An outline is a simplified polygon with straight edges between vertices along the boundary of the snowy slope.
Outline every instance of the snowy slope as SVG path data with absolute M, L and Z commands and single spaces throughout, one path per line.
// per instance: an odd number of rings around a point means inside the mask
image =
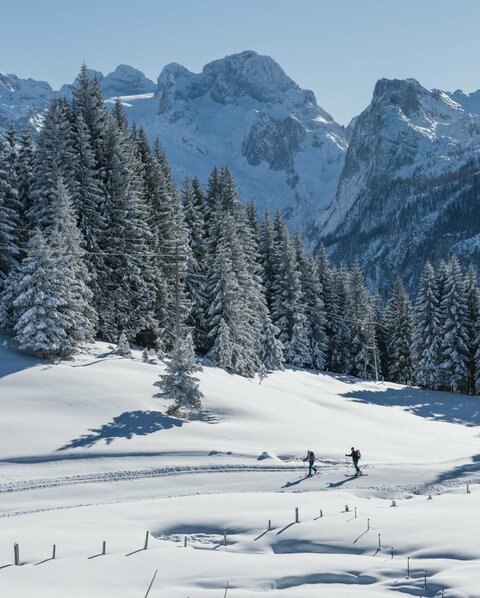
M 118 358 L 105 343 L 97 343 L 71 361 L 54 365 L 38 362 L 4 345 L 0 346 L 0 568 L 0 584 L 5 593 L 21 597 L 143 596 L 156 568 L 160 570 L 149 597 L 193 598 L 223 596 L 225 585 L 230 580 L 229 598 L 251 598 L 270 592 L 280 596 L 364 596 L 425 595 L 478 597 L 480 549 L 466 538 L 480 531 L 477 505 L 479 473 L 478 446 L 478 399 L 294 370 L 274 373 L 260 384 L 207 366 L 199 375 L 205 397 L 203 417 L 188 423 L 165 416 L 166 402 L 152 397 L 163 363 Z M 361 446 L 366 477 L 354 478 L 342 454 L 353 444 Z M 300 458 L 308 447 L 318 455 L 320 474 L 307 480 Z M 13 542 L 19 542 L 23 567 L 11 567 Z M 153 534 L 148 551 L 140 551 L 146 529 Z M 428 571 L 428 593 L 420 593 L 423 570 Z M 406 556 L 412 557 L 411 579 L 406 579 Z M 57 561 L 48 561 L 53 542 L 57 545 Z M 300 524 L 293 524 L 294 507 L 300 507 Z M 107 541 L 107 556 L 98 556 L 103 539 Z M 228 547 L 222 546 L 224 528 L 228 530 Z M 473 493 L 465 494 L 467 480 Z M 383 548 L 377 552 L 379 533 Z M 190 547 L 182 548 L 185 535 Z M 266 531 L 268 519 L 274 530 Z

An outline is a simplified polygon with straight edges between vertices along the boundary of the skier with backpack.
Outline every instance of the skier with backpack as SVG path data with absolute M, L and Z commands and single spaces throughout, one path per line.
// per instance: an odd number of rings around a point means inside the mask
M 345 454 L 346 457 L 351 457 L 353 462 L 353 464 L 356 470 L 356 475 L 362 475 L 362 473 L 358 465 L 358 463 L 361 458 L 361 453 L 359 449 L 355 449 L 354 447 L 351 447 L 351 453 L 349 454 Z
M 311 477 L 313 475 L 312 472 L 313 469 L 316 474 L 318 469 L 314 466 L 315 458 L 314 452 L 309 450 L 308 452 L 307 450 L 307 455 L 303 460 L 304 462 L 308 462 L 309 466 L 309 471 L 307 477 Z

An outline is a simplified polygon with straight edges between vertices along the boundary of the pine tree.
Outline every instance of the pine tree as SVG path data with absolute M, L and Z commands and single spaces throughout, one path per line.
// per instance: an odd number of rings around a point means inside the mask
M 347 364 L 347 373 L 355 376 L 370 377 L 374 372 L 374 358 L 373 351 L 378 349 L 373 347 L 372 320 L 370 297 L 364 283 L 364 277 L 358 261 L 354 266 L 348 278 L 348 289 L 347 302 L 345 314 L 350 337 L 348 345 L 349 353 Z
M 16 268 L 21 255 L 22 235 L 22 227 L 21 208 L 16 187 L 16 177 L 10 149 L 0 134 L 0 292 L 3 290 L 4 283 L 10 272 Z
M 259 247 L 262 281 L 269 310 L 271 311 L 272 307 L 274 292 L 273 290 L 275 274 L 275 246 L 276 242 L 275 231 L 268 210 L 266 210 L 262 224 L 260 228 L 260 236 Z
M 106 205 L 105 214 L 107 218 L 105 236 L 102 242 L 102 250 L 105 255 L 105 270 L 100 281 L 102 292 L 99 304 L 99 330 L 107 340 L 115 341 L 123 331 L 129 340 L 135 340 L 138 335 L 145 334 L 156 337 L 157 333 L 154 318 L 155 288 L 154 256 L 149 252 L 148 241 L 151 233 L 147 226 L 148 214 L 147 207 L 144 202 L 140 183 L 135 176 L 136 165 L 133 153 L 123 132 L 118 128 L 115 118 L 111 116 L 105 142 L 105 175 Z
M 274 223 L 276 236 L 275 259 L 275 273 L 273 285 L 273 295 L 271 316 L 273 324 L 280 330 L 279 339 L 284 348 L 284 355 L 286 363 L 296 366 L 302 367 L 310 362 L 310 350 L 307 327 L 307 320 L 304 308 L 304 299 L 301 287 L 301 278 L 294 244 L 279 213 L 276 214 Z
M 91 143 L 95 158 L 96 170 L 100 179 L 103 180 L 103 170 L 105 166 L 105 150 L 104 146 L 107 132 L 108 115 L 97 79 L 89 76 L 88 69 L 84 63 L 77 78 L 72 100 L 72 111 L 75 117 L 81 115 L 89 131 Z
M 415 369 L 415 378 L 418 385 L 436 390 L 441 384 L 440 359 L 440 300 L 438 290 L 437 278 L 434 270 L 430 263 L 427 263 L 421 277 L 419 290 L 415 306 L 414 321 L 413 349 Z
M 81 247 L 81 236 L 76 226 L 74 213 L 67 190 L 60 178 L 57 182 L 57 195 L 52 200 L 53 224 L 47 235 L 38 230 L 34 233 L 29 243 L 29 251 L 20 266 L 14 301 L 14 325 L 15 338 L 22 348 L 30 350 L 40 358 L 65 357 L 72 354 L 78 348 L 93 338 L 95 321 L 95 313 L 90 304 L 92 296 L 87 284 L 88 280 L 88 272 L 83 262 L 83 251 Z
M 100 284 L 101 280 L 105 280 L 107 268 L 102 250 L 102 240 L 106 233 L 105 201 L 105 191 L 102 183 L 98 178 L 95 163 L 95 157 L 91 145 L 90 134 L 81 113 L 76 116 L 73 128 L 73 145 L 75 152 L 74 175 L 77 186 L 76 203 L 75 207 L 77 215 L 79 228 L 83 236 L 83 241 L 85 252 L 85 259 L 90 275 L 90 285 L 94 295 L 94 305 L 100 306 L 102 291 Z
M 51 102 L 38 138 L 38 142 L 33 163 L 33 177 L 31 193 L 31 206 L 27 214 L 28 221 L 31 229 L 41 228 L 44 232 L 53 226 L 55 218 L 55 209 L 54 205 L 57 194 L 57 186 L 59 178 L 66 186 L 75 206 L 76 204 L 77 185 L 74 176 L 75 153 L 73 145 L 72 131 L 64 101 L 55 99 Z
M 182 196 L 186 225 L 188 230 L 189 258 L 187 269 L 186 286 L 192 305 L 192 310 L 186 323 L 193 328 L 194 345 L 200 352 L 204 352 L 208 349 L 207 330 L 208 296 L 207 265 L 208 250 L 205 231 L 205 200 L 198 179 L 192 182 L 186 177 Z
M 156 317 L 162 332 L 162 340 L 161 349 L 165 351 L 173 348 L 177 335 L 186 335 L 186 324 L 192 305 L 187 293 L 186 283 L 188 266 L 190 259 L 190 249 L 187 226 L 185 220 L 183 205 L 164 153 L 157 140 L 154 146 L 152 156 L 152 168 L 150 174 L 152 189 L 152 204 L 154 228 L 156 239 L 157 269 L 161 278 L 161 282 L 158 288 Z
M 457 257 L 453 256 L 447 265 L 444 291 L 440 304 L 441 323 L 440 334 L 441 341 L 440 350 L 440 369 L 442 373 L 442 381 L 444 388 L 459 392 L 464 392 L 468 390 L 468 374 L 469 340 L 467 316 L 467 298 L 463 274 Z
M 25 130 L 20 140 L 20 144 L 15 165 L 17 181 L 18 197 L 21 206 L 22 216 L 22 220 L 25 221 L 25 217 L 28 211 L 31 207 L 31 200 L 34 154 L 31 136 L 29 131 Z
M 245 266 L 234 220 L 232 214 L 226 212 L 223 217 L 222 232 L 216 250 L 209 279 L 212 299 L 208 314 L 209 318 L 209 334 L 211 345 L 208 355 L 218 366 L 231 372 L 246 376 L 253 376 L 258 369 L 258 365 L 255 351 L 255 340 L 252 336 L 249 326 L 250 316 L 244 289 L 239 284 L 238 271 L 244 270 Z
M 123 357 L 130 358 L 132 357 L 132 355 L 130 347 L 127 336 L 124 332 L 122 332 L 119 337 L 118 341 L 117 350 L 117 354 Z
M 346 373 L 349 369 L 351 338 L 350 322 L 347 321 L 348 315 L 347 311 L 348 306 L 349 273 L 344 267 L 339 270 L 332 269 L 329 276 L 331 281 L 326 294 L 328 342 L 327 355 L 327 368 L 333 372 Z
M 391 297 L 388 302 L 386 307 L 384 320 L 385 324 L 388 374 L 389 380 L 403 384 L 410 384 L 413 380 L 412 347 L 412 330 L 413 326 L 410 301 L 400 278 L 397 277 L 394 283 Z
M 306 365 L 316 369 L 321 370 L 325 369 L 326 359 L 327 340 L 325 330 L 326 318 L 324 304 L 322 300 L 322 289 L 315 268 L 315 262 L 311 255 L 306 256 L 303 246 L 303 242 L 298 232 L 295 239 L 298 268 L 299 267 L 304 309 L 306 317 L 307 335 L 309 340 L 310 350 L 310 358 Z
M 469 394 L 475 395 L 476 391 L 476 379 L 477 375 L 476 368 L 476 362 L 477 338 L 478 334 L 477 323 L 480 317 L 480 292 L 478 286 L 477 272 L 471 264 L 468 270 L 465 282 L 467 301 L 467 320 L 468 342 L 468 370 L 469 374 L 468 389 Z
M 201 409 L 201 402 L 203 395 L 199 388 L 198 379 L 191 374 L 201 369 L 195 361 L 192 336 L 188 333 L 185 337 L 176 339 L 173 352 L 167 367 L 167 373 L 161 376 L 161 381 L 155 384 L 161 389 L 159 396 L 173 401 L 173 405 L 166 411 L 171 415 L 182 415 L 187 417 L 192 412 Z

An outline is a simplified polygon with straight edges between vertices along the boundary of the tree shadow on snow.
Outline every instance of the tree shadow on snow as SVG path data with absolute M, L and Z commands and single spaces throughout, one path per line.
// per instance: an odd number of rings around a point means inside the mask
M 360 403 L 402 407 L 406 411 L 423 418 L 438 421 L 461 424 L 467 426 L 476 426 L 480 424 L 480 398 L 465 395 L 436 391 L 428 391 L 409 387 L 399 388 L 388 388 L 384 390 L 373 391 L 367 390 L 357 390 L 346 393 L 342 396 Z
M 90 447 L 103 440 L 109 445 L 116 439 L 123 438 L 130 439 L 136 436 L 142 436 L 154 433 L 158 431 L 183 426 L 184 420 L 169 416 L 159 411 L 144 411 L 138 410 L 123 413 L 115 418 L 110 422 L 95 429 L 91 429 L 89 434 L 85 434 L 78 438 L 72 440 L 67 444 L 59 449 L 58 451 L 82 447 Z
M 10 375 L 23 370 L 47 364 L 48 363 L 37 360 L 32 356 L 19 350 L 16 343 L 11 339 L 4 336 L 0 335 L 0 378 Z
M 440 474 L 438 476 L 433 483 L 437 483 L 440 484 L 447 481 L 455 479 L 464 478 L 468 478 L 472 475 L 480 473 L 480 454 L 472 456 L 470 462 L 459 465 L 452 468 L 451 469 Z

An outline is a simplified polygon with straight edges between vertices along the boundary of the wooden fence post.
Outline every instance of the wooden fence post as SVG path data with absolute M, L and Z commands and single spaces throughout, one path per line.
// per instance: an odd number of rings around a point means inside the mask
M 19 547 L 18 543 L 14 543 L 14 562 L 16 566 L 19 566 L 20 564 L 20 560 Z
M 53 560 L 57 559 L 56 558 L 56 546 L 57 545 L 53 544 L 52 557 Z
M 149 538 L 149 531 L 146 531 L 144 547 L 144 550 L 147 550 L 148 546 Z
M 102 555 L 105 555 L 106 553 L 106 541 L 103 541 L 102 548 Z
M 298 523 L 299 523 L 299 511 L 298 507 L 295 507 L 295 522 Z
M 224 529 L 224 546 L 227 546 L 227 531 L 228 530 Z

